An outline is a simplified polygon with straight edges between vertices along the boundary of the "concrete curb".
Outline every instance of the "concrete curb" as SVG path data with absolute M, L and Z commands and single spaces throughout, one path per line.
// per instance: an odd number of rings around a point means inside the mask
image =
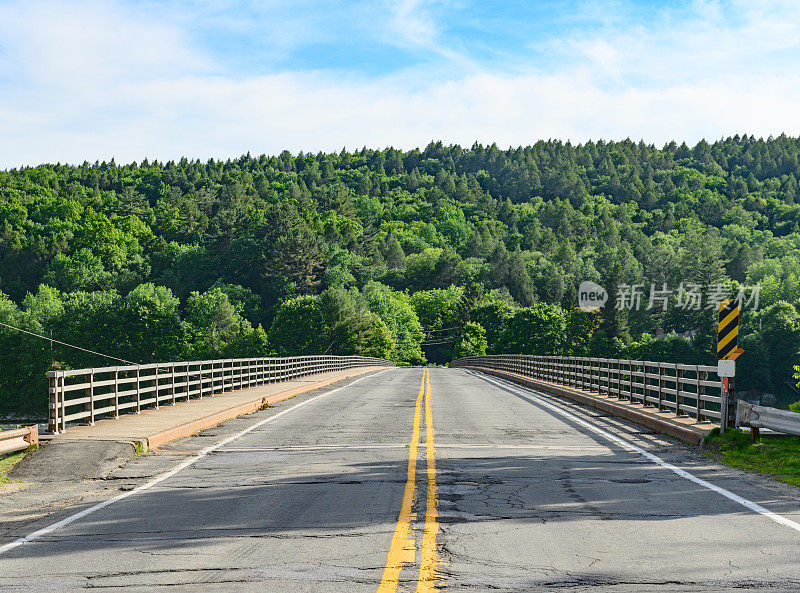
M 354 370 L 343 376 L 339 376 L 295 388 L 266 397 L 261 397 L 252 401 L 237 405 L 151 435 L 148 435 L 142 444 L 146 446 L 146 450 L 154 450 L 172 441 L 189 436 L 210 428 L 232 418 L 253 413 L 266 406 L 274 404 L 307 392 L 315 390 L 352 377 L 392 367 L 367 367 Z
M 655 410 L 651 411 L 640 404 L 625 403 L 607 400 L 598 394 L 594 395 L 570 387 L 559 385 L 510 372 L 491 369 L 483 367 L 468 367 L 483 373 L 496 376 L 574 401 L 644 426 L 653 430 L 658 433 L 675 437 L 684 442 L 694 445 L 701 445 L 708 434 L 715 426 L 708 424 L 708 428 L 684 424 L 680 420 L 667 417 Z

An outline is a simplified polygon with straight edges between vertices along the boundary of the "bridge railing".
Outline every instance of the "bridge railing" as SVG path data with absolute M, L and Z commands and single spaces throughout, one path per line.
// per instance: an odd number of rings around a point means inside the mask
M 673 412 L 678 416 L 691 416 L 699 421 L 720 420 L 721 396 L 721 381 L 717 377 L 717 366 L 684 364 L 620 359 L 519 355 L 502 355 L 469 356 L 450 362 L 450 367 L 485 368 L 510 372 L 545 381 L 605 395 Z
M 158 363 L 137 365 L 50 371 L 46 374 L 49 382 L 49 430 L 54 433 L 66 431 L 66 422 L 82 420 L 92 423 L 100 416 L 118 417 L 123 412 L 139 412 L 144 408 L 157 408 L 161 405 L 175 403 L 269 383 L 284 381 L 307 375 L 371 366 L 394 366 L 393 362 L 373 357 L 317 355 L 313 356 L 229 359 Z

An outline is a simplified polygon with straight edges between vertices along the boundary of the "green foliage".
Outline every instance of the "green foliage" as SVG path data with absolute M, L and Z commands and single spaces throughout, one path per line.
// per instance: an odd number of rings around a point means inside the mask
M 196 359 L 207 359 L 220 357 L 228 348 L 229 344 L 235 339 L 252 332 L 252 327 L 248 321 L 244 320 L 230 302 L 227 294 L 220 288 L 213 288 L 204 293 L 192 292 L 187 301 L 185 318 L 189 325 L 192 336 L 192 357 Z
M 231 358 L 262 357 L 270 356 L 274 354 L 266 332 L 260 324 L 255 328 L 237 334 L 226 346 L 224 350 L 224 356 Z
M 703 357 L 704 353 L 697 351 L 692 341 L 687 338 L 673 333 L 659 339 L 655 338 L 648 334 L 643 334 L 640 339 L 627 345 L 620 354 L 621 357 L 634 360 L 642 360 L 694 364 Z
M 414 364 L 423 364 L 425 360 L 420 344 L 424 336 L 423 329 L 416 312 L 412 306 L 409 298 L 405 293 L 393 291 L 387 287 L 373 282 L 366 286 L 364 292 L 366 303 L 370 311 L 377 315 L 384 322 L 392 337 L 395 346 L 386 358 Z
M 784 369 L 790 369 L 797 359 L 797 353 L 800 348 L 800 315 L 792 305 L 784 301 L 779 301 L 759 312 L 758 316 L 761 326 L 760 335 L 766 350 L 766 357 L 772 376 L 774 384 L 779 384 L 786 373 Z
M 540 303 L 529 307 L 517 309 L 506 325 L 506 328 L 499 340 L 498 350 L 507 353 L 547 355 L 563 354 L 566 343 L 567 314 L 560 306 Z
M 460 339 L 454 351 L 454 357 L 460 358 L 461 357 L 482 355 L 486 354 L 487 347 L 486 332 L 480 324 L 473 322 L 467 322 L 462 329 Z
M 189 349 L 187 324 L 181 320 L 179 309 L 179 301 L 168 288 L 146 283 L 138 286 L 124 297 L 119 304 L 117 311 L 119 346 L 120 350 L 128 354 L 128 359 L 149 362 L 161 359 L 172 360 L 182 360 Z
M 515 306 L 506 301 L 498 300 L 487 300 L 477 304 L 470 313 L 470 319 L 484 328 L 487 341 L 487 353 L 501 353 L 497 349 L 500 342 L 501 336 L 505 333 L 508 322 L 513 318 L 515 310 Z
M 0 351 L 1 355 L 0 392 L 3 396 L 3 405 L 9 409 L 29 409 L 33 407 L 44 409 L 46 405 L 46 394 L 47 384 L 45 374 L 49 367 L 48 347 L 46 342 L 37 339 L 0 326 Z M 43 333 L 43 327 L 32 313 L 20 310 L 5 294 L 0 293 L 0 322 L 34 332 Z
M 416 361 L 422 357 L 419 347 L 422 335 L 416 316 L 407 304 L 402 302 L 383 288 L 373 286 L 366 297 L 355 289 L 330 288 L 317 296 L 303 296 L 284 302 L 279 309 L 269 335 L 270 343 L 282 354 L 325 354 L 331 352 L 388 358 L 402 351 Z
M 288 353 L 296 355 L 317 354 L 325 353 L 329 348 L 325 342 L 327 327 L 322 308 L 321 299 L 317 296 L 302 296 L 284 302 L 279 308 L 269 334 L 269 341 L 282 356 Z
M 416 292 L 411 297 L 411 302 L 423 326 L 430 329 L 449 328 L 458 325 L 462 319 L 464 296 L 464 288 L 456 286 L 451 286 L 445 289 L 436 289 Z
M 507 351 L 599 356 L 632 356 L 706 363 L 714 361 L 715 323 L 713 310 L 626 311 L 608 307 L 593 315 L 574 311 L 577 285 L 591 279 L 613 293 L 617 284 L 697 283 L 762 284 L 761 312 L 746 311 L 742 319 L 739 389 L 785 391 L 800 349 L 800 325 L 793 310 L 800 306 L 800 213 L 797 178 L 800 174 L 800 138 L 781 136 L 764 140 L 745 135 L 690 147 L 672 142 L 660 148 L 631 140 L 574 144 L 551 141 L 506 150 L 477 144 L 469 148 L 433 143 L 422 149 L 246 156 L 231 160 L 51 165 L 0 172 L 0 316 L 63 340 L 138 362 L 205 356 L 320 353 L 383 353 L 399 362 L 443 362 L 477 344 L 463 343 L 468 322 L 483 327 L 488 353 Z M 110 361 L 4 331 L 0 353 L 0 409 L 43 408 L 42 372 L 51 367 L 103 366 Z

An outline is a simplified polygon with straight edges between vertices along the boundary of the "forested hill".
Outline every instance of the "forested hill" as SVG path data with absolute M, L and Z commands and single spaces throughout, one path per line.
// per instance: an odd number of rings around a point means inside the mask
M 740 386 L 792 396 L 788 379 L 800 345 L 800 195 L 800 138 L 737 136 L 710 144 L 653 146 L 629 141 L 573 144 L 551 141 L 508 150 L 478 145 L 468 148 L 432 143 L 423 150 L 362 150 L 338 153 L 244 157 L 234 160 L 50 165 L 0 172 L 0 321 L 136 362 L 276 353 L 355 353 L 385 356 L 404 362 L 443 361 L 459 354 L 488 351 L 635 356 L 701 362 L 713 360 L 713 311 L 670 308 L 665 312 L 605 309 L 596 314 L 577 312 L 577 286 L 591 279 L 613 292 L 620 283 L 677 287 L 681 283 L 762 285 L 759 310 L 746 312 Z M 0 328 L 0 408 L 42 407 L 41 375 L 52 366 L 104 365 L 107 361 Z

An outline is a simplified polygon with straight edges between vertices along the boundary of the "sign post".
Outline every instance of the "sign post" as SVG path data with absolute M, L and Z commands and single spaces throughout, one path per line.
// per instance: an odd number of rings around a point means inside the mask
M 720 431 L 724 432 L 734 419 L 735 359 L 744 352 L 738 345 L 738 336 L 740 312 L 740 306 L 737 299 L 727 299 L 720 302 L 718 316 L 718 339 L 717 346 L 718 368 L 718 375 L 722 378 Z

